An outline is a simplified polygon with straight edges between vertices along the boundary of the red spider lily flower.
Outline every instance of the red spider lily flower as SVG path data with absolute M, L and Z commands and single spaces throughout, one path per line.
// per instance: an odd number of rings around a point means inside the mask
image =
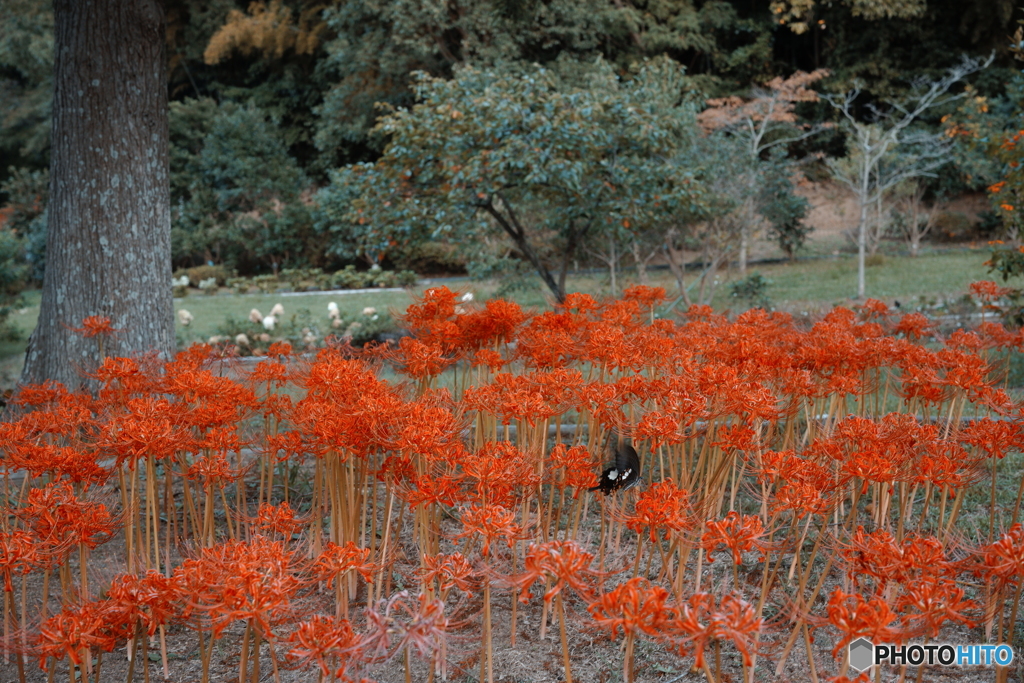
M 292 616 L 294 612 L 292 601 L 303 582 L 296 573 L 298 559 L 282 542 L 255 535 L 249 542 L 228 541 L 210 548 L 204 548 L 198 558 L 187 560 L 175 569 L 174 576 L 189 607 L 207 620 L 214 638 L 219 638 L 224 629 L 236 621 L 250 621 L 264 636 L 273 637 L 274 627 Z
M 1017 422 L 1008 420 L 994 420 L 987 418 L 983 418 L 971 422 L 960 430 L 959 441 L 982 450 L 990 458 L 1002 459 L 1009 450 L 1017 450 L 1024 446 L 1024 433 Z
M 515 522 L 515 512 L 494 504 L 481 507 L 474 505 L 460 508 L 461 518 L 464 530 L 454 538 L 460 538 L 480 534 L 483 538 L 484 544 L 481 552 L 484 557 L 489 556 L 491 543 L 499 539 L 504 538 L 511 549 L 515 540 L 521 537 L 523 532 L 522 527 Z
M 678 488 L 672 479 L 653 484 L 641 493 L 635 504 L 633 513 L 626 518 L 627 527 L 640 534 L 644 528 L 649 530 L 650 541 L 654 543 L 657 539 L 658 532 L 661 531 L 666 541 L 673 532 L 678 532 L 692 528 L 694 521 L 693 511 L 690 505 L 688 492 Z
M 237 480 L 244 474 L 244 470 L 232 468 L 223 454 L 217 453 L 203 457 L 197 458 L 185 474 L 188 479 L 201 481 L 205 487 L 216 485 L 223 485 Z
M 957 444 L 944 441 L 936 441 L 925 445 L 924 452 L 913 465 L 912 474 L 912 481 L 916 483 L 929 483 L 939 489 L 946 487 L 954 493 L 978 481 L 983 472 L 978 468 L 977 458 L 971 458 L 965 450 Z
M 266 417 L 273 416 L 278 424 L 291 418 L 294 408 L 292 397 L 286 394 L 274 393 L 269 393 L 262 399 L 261 412 Z M 269 439 L 272 435 L 267 434 L 265 438 Z
M 760 540 L 766 533 L 760 518 L 753 515 L 741 515 L 733 510 L 722 521 L 713 521 L 707 522 L 707 530 L 703 535 L 701 541 L 702 547 L 709 552 L 708 561 L 713 562 L 711 554 L 719 545 L 724 545 L 732 552 L 734 564 L 740 565 L 742 561 L 742 553 L 755 548 L 763 553 L 770 549 L 772 545 Z
M 418 599 L 418 609 L 414 610 L 405 607 L 409 617 L 407 621 L 401 622 L 399 647 L 409 646 L 422 657 L 427 657 L 439 650 L 442 643 L 447 635 L 448 621 L 444 614 L 444 603 L 438 599 L 430 599 L 424 594 L 419 594 Z
M 499 417 L 503 424 L 509 424 L 516 420 L 524 420 L 531 425 L 564 413 L 574 403 L 577 388 L 582 385 L 582 374 L 577 370 L 569 371 L 560 368 L 550 372 L 542 372 L 520 375 L 509 373 L 497 373 L 488 384 L 468 389 L 463 398 L 466 408 L 487 412 Z
M 564 444 L 557 444 L 548 455 L 553 469 L 561 470 L 562 474 L 555 482 L 555 486 L 561 489 L 567 486 L 574 487 L 573 498 L 578 498 L 580 493 L 596 485 L 598 480 L 594 473 L 590 453 L 584 446 L 577 446 L 569 447 Z
M 737 595 L 730 593 L 722 596 L 716 610 L 714 595 L 707 593 L 698 593 L 693 595 L 677 609 L 678 615 L 667 624 L 662 635 L 682 655 L 693 653 L 696 667 L 704 666 L 705 653 L 709 645 L 716 641 L 730 641 L 737 647 L 746 666 L 752 666 L 753 638 L 763 629 L 763 619 L 756 617 L 756 609 Z
M 491 349 L 480 349 L 474 355 L 471 365 L 474 367 L 484 365 L 493 373 L 499 372 L 506 362 L 500 353 Z
M 565 300 L 559 307 L 568 311 L 574 311 L 578 313 L 583 314 L 599 309 L 597 301 L 589 294 L 575 292 L 567 294 Z
M 873 642 L 900 644 L 912 633 L 891 625 L 897 620 L 897 616 L 884 601 L 878 598 L 865 599 L 859 594 L 848 594 L 839 589 L 835 589 L 830 596 L 827 609 L 828 615 L 826 620 L 819 620 L 818 626 L 829 625 L 843 634 L 831 652 L 836 657 L 840 650 L 859 637 L 866 637 Z
M 866 319 L 877 318 L 886 318 L 890 312 L 889 308 L 885 303 L 878 300 L 869 298 L 864 304 L 859 307 Z
M 335 579 L 340 577 L 345 573 L 351 570 L 357 571 L 367 583 L 372 581 L 374 573 L 377 569 L 377 565 L 370 561 L 371 550 L 366 548 L 360 548 L 350 541 L 341 547 L 332 542 L 328 542 L 323 550 L 313 563 L 312 572 L 318 581 L 325 581 L 329 588 Z
M 141 395 L 155 390 L 157 386 L 156 372 L 151 368 L 147 368 L 145 363 L 141 363 L 136 359 L 116 357 L 106 357 L 98 369 L 89 375 L 102 383 L 99 395 L 101 402 L 108 404 L 114 403 L 121 404 L 133 395 Z
M 934 429 L 920 425 L 914 416 L 898 413 L 889 413 L 877 421 L 853 416 L 847 418 L 837 424 L 830 438 L 816 440 L 809 449 L 812 453 L 826 455 L 840 462 L 841 472 L 847 477 L 861 478 L 865 491 L 869 482 L 891 483 L 906 472 L 920 445 L 934 436 Z
M 601 628 L 610 630 L 613 638 L 620 629 L 624 634 L 633 633 L 643 633 L 656 636 L 664 632 L 675 615 L 674 610 L 667 603 L 669 596 L 668 590 L 652 584 L 644 577 L 636 577 L 620 585 L 610 592 L 602 595 L 588 606 L 588 610 L 596 624 Z
M 385 661 L 407 647 L 413 650 L 422 657 L 427 657 L 439 650 L 447 634 L 448 620 L 444 615 L 444 603 L 439 600 L 431 600 L 424 594 L 418 595 L 416 608 L 409 605 L 407 591 L 403 591 L 382 602 L 377 609 L 366 609 L 368 631 L 363 640 L 364 651 L 376 661 Z
M 86 490 L 91 486 L 104 484 L 110 476 L 110 471 L 97 463 L 98 453 L 94 451 L 53 445 L 41 442 L 39 438 L 24 438 L 24 430 L 0 428 L 0 441 L 9 436 L 5 444 L 6 456 L 4 465 L 9 472 L 26 471 L 33 478 L 49 474 L 52 480 L 67 479 Z M 22 434 L 12 434 L 21 430 Z
M 407 472 L 399 477 L 398 488 L 398 495 L 413 508 L 423 505 L 439 504 L 449 507 L 455 506 L 462 498 L 461 488 L 463 476 L 447 474 L 442 475 L 430 474 L 423 476 L 417 476 L 410 464 Z
M 901 612 L 901 619 L 909 630 L 924 633 L 930 638 L 937 637 L 942 626 L 949 621 L 966 625 L 969 628 L 974 628 L 976 624 L 974 620 L 967 616 L 965 612 L 976 612 L 980 607 L 974 600 L 964 600 L 965 591 L 952 580 L 944 578 L 928 577 L 905 586 L 905 592 L 898 597 L 895 608 Z M 908 612 L 911 608 L 917 612 Z
M 846 566 L 847 573 L 855 583 L 868 576 L 875 580 L 875 595 L 881 595 L 889 581 L 906 587 L 927 578 L 955 577 L 962 569 L 962 564 L 947 558 L 948 552 L 943 543 L 934 537 L 907 534 L 902 542 L 898 542 L 887 530 L 877 530 L 869 534 L 864 532 L 863 527 L 859 527 L 848 543 L 840 545 L 837 549 Z
M 989 281 L 979 281 L 969 284 L 969 290 L 973 295 L 984 301 L 993 301 L 1009 294 L 1013 289 L 998 286 L 995 282 Z
M 457 361 L 456 357 L 448 355 L 444 349 L 440 346 L 423 342 L 411 337 L 403 337 L 399 342 L 398 350 L 393 353 L 394 362 L 398 365 L 399 371 L 414 379 L 419 380 L 427 379 L 438 375 Z
M 42 407 L 59 403 L 60 399 L 68 395 L 67 389 L 62 384 L 49 380 L 41 384 L 31 384 L 20 387 L 9 401 L 10 405 L 26 407 Z
M 150 456 L 157 460 L 169 458 L 179 451 L 191 450 L 195 445 L 195 439 L 189 431 L 179 424 L 181 412 L 167 400 L 153 397 L 129 399 L 125 407 L 126 412 L 114 416 L 103 424 L 97 436 L 96 445 L 101 452 L 116 457 L 118 467 L 126 463 L 130 469 L 134 469 L 140 459 Z
M 524 563 L 524 573 L 512 578 L 510 582 L 520 587 L 520 601 L 526 603 L 532 596 L 528 589 L 537 581 L 549 576 L 556 582 L 544 595 L 544 601 L 549 603 L 567 586 L 571 587 L 587 600 L 593 599 L 593 587 L 585 578 L 589 576 L 598 576 L 597 572 L 591 570 L 590 566 L 593 560 L 593 555 L 582 551 L 577 544 L 571 541 L 552 541 L 539 544 L 531 544 L 527 551 Z
M 459 294 L 450 290 L 445 286 L 426 289 L 419 303 L 411 304 L 400 319 L 412 332 L 417 333 L 424 329 L 428 329 L 439 321 L 447 321 L 455 316 Z
M 302 518 L 296 519 L 294 511 L 287 502 L 283 502 L 276 506 L 266 503 L 261 504 L 254 522 L 256 527 L 265 531 L 271 535 L 280 534 L 284 539 L 289 539 L 309 522 L 309 518 Z
M 909 340 L 913 341 L 924 337 L 931 336 L 934 326 L 933 322 L 924 314 L 915 312 L 904 315 L 893 329 L 894 333 L 898 334 L 902 334 Z
M 40 554 L 36 539 L 28 532 L 15 530 L 10 532 L 0 531 L 0 573 L 3 577 L 5 592 L 13 592 L 12 575 L 17 574 L 22 575 L 30 572 L 42 563 L 42 558 Z
M 76 497 L 69 483 L 56 483 L 30 490 L 23 506 L 15 511 L 16 515 L 26 522 L 38 539 L 47 544 L 56 547 L 65 547 L 69 544 L 82 544 L 90 548 L 94 548 L 112 537 L 118 526 L 118 520 L 111 515 L 104 504 L 80 499 Z
M 638 441 L 643 440 L 649 441 L 651 450 L 655 451 L 663 445 L 673 446 L 683 442 L 680 421 L 676 415 L 661 411 L 648 411 L 640 420 L 633 432 L 633 438 Z
M 149 571 L 144 576 L 122 575 L 114 578 L 107 592 L 107 603 L 119 610 L 124 617 L 124 623 L 130 626 L 137 622 L 141 623 L 151 637 L 160 625 L 168 623 L 179 615 L 181 597 L 179 581 L 174 577 L 168 577 L 154 571 Z
M 653 287 L 641 285 L 635 285 L 624 290 L 622 297 L 625 300 L 635 301 L 644 309 L 649 310 L 663 303 L 666 297 L 666 290 L 661 287 Z
M 290 381 L 291 377 L 287 367 L 283 362 L 275 361 L 263 361 L 256 365 L 250 373 L 248 377 L 249 382 L 255 386 L 266 386 L 268 390 L 271 385 L 282 387 Z
M 1024 527 L 1019 523 L 1014 525 L 996 541 L 980 548 L 977 554 L 980 558 L 975 569 L 975 573 L 989 580 L 995 580 L 1000 586 L 1004 586 L 1008 583 L 1017 583 L 1024 575 Z
M 845 484 L 845 478 L 838 480 L 831 469 L 811 460 L 799 457 L 792 451 L 765 451 L 761 457 L 762 466 L 758 471 L 758 477 L 764 483 L 774 483 L 776 487 L 770 502 L 771 513 L 794 511 L 799 520 L 809 514 L 814 515 L 826 514 L 832 509 L 838 498 L 838 492 Z
M 428 585 L 436 580 L 440 591 L 443 593 L 456 586 L 462 593 L 471 593 L 475 587 L 471 579 L 475 573 L 471 565 L 461 553 L 457 552 L 451 554 L 440 553 L 435 556 L 424 555 L 422 559 L 424 565 L 421 571 L 421 580 L 424 585 Z
M 715 437 L 716 440 L 711 445 L 727 450 L 733 450 L 750 451 L 759 448 L 757 433 L 747 425 L 737 424 L 726 427 L 720 427 L 716 430 Z
M 457 339 L 449 339 L 449 343 L 454 342 L 460 350 L 480 349 L 511 341 L 517 329 L 528 317 L 517 303 L 499 299 L 493 299 L 486 302 L 484 310 L 456 316 L 455 323 L 458 329 Z
M 178 397 L 181 401 L 181 424 L 193 427 L 201 431 L 214 427 L 234 425 L 251 411 L 259 408 L 259 403 L 252 391 L 228 378 L 216 376 L 209 371 L 195 369 L 185 362 L 179 363 L 168 363 L 162 386 L 163 392 Z
M 561 313 L 546 312 L 533 317 L 520 332 L 517 338 L 516 356 L 525 360 L 528 366 L 536 368 L 550 368 L 563 367 L 579 354 L 581 344 L 586 338 L 586 329 L 588 322 L 584 316 L 565 311 Z
M 272 343 L 268 349 L 267 354 L 270 357 L 290 357 L 292 354 L 292 345 L 288 342 L 281 341 Z
M 533 464 L 527 461 L 526 455 L 510 442 L 501 441 L 497 442 L 487 442 L 474 454 L 465 456 L 462 460 L 462 467 L 466 483 L 472 486 L 472 490 L 466 498 L 468 502 L 484 506 L 494 504 L 505 507 L 513 507 L 517 501 L 516 490 L 531 490 L 535 488 L 539 480 Z
M 76 332 L 86 338 L 90 338 L 102 335 L 110 335 L 120 331 L 113 327 L 110 317 L 97 315 L 87 317 L 83 319 L 81 328 L 71 328 Z
M 39 658 L 40 669 L 45 669 L 48 658 L 62 659 L 66 657 L 76 666 L 82 663 L 81 655 L 95 648 L 108 652 L 113 650 L 125 626 L 120 620 L 122 615 L 106 601 L 94 601 L 75 606 L 67 606 L 41 624 L 34 639 L 34 645 Z
M 976 332 L 981 336 L 984 348 L 1009 349 L 1015 349 L 1020 350 L 1024 333 L 1020 330 L 1008 330 L 1000 323 L 985 321 L 978 325 Z
M 292 646 L 285 652 L 285 660 L 292 667 L 303 668 L 312 663 L 316 664 L 322 677 L 330 677 L 348 682 L 347 673 L 351 666 L 363 663 L 361 638 L 356 634 L 347 620 L 318 615 L 299 623 L 285 641 Z
M 384 424 L 390 424 L 388 437 L 378 436 L 377 443 L 387 440 L 387 447 L 383 448 L 451 460 L 450 453 L 461 453 L 462 445 L 458 438 L 463 428 L 463 419 L 455 411 L 450 395 L 445 391 L 428 391 L 412 403 L 401 403 L 390 410 L 390 415 L 384 413 L 372 416 Z

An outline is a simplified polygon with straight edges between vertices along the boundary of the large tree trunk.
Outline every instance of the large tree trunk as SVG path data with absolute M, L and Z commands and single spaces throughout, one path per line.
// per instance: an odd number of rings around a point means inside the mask
M 82 382 L 81 373 L 94 367 L 99 360 L 96 339 L 85 339 L 73 330 L 88 316 L 107 316 L 119 331 L 104 343 L 106 355 L 130 355 L 153 351 L 168 355 L 175 349 L 171 285 L 167 100 L 164 9 L 159 0 L 54 0 L 55 56 L 50 199 L 48 214 L 47 258 L 39 322 L 29 342 L 22 382 L 38 382 L 51 378 L 75 387 Z

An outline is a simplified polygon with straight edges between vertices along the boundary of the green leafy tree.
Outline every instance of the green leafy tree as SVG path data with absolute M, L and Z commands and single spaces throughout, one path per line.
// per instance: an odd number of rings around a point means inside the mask
M 17 338 L 18 330 L 9 324 L 8 319 L 14 307 L 20 299 L 20 294 L 25 286 L 29 271 L 29 266 L 24 259 L 24 240 L 20 239 L 14 232 L 6 228 L 0 228 L 0 340 L 9 340 Z
M 45 267 L 47 206 L 49 190 L 49 170 L 33 171 L 27 168 L 11 168 L 9 178 L 0 185 L 0 191 L 7 195 L 6 211 L 7 215 L 5 225 L 22 244 L 23 258 L 22 263 L 28 264 L 27 279 L 38 284 L 42 282 Z M 20 275 L 14 281 L 20 281 Z
M 793 184 L 789 174 L 792 170 L 791 165 L 781 164 L 767 172 L 758 199 L 758 210 L 768 223 L 770 233 L 782 251 L 792 260 L 798 251 L 803 247 L 809 234 L 814 230 L 802 222 L 809 210 L 808 200 L 795 194 Z
M 0 136 L 0 167 L 5 168 L 12 163 L 32 163 L 38 167 L 45 166 L 49 144 L 51 99 L 53 87 L 54 42 L 53 31 L 54 21 L 51 3 L 34 0 L 0 0 L 0 83 L 0 128 L 4 132 Z
M 758 194 L 766 191 L 760 187 L 768 178 L 775 188 L 767 190 L 770 204 L 780 201 L 778 197 L 787 193 L 781 189 L 792 171 L 783 161 L 785 155 L 777 153 L 790 145 L 815 135 L 823 130 L 823 126 L 800 123 L 796 111 L 797 104 L 818 102 L 819 95 L 809 87 L 828 75 L 827 70 L 817 70 L 811 73 L 797 72 L 785 79 L 777 76 L 762 87 L 754 88 L 749 98 L 732 97 L 711 99 L 699 118 L 704 129 L 725 131 L 741 140 L 746 150 L 747 164 L 739 170 L 733 181 L 744 189 L 738 260 L 740 272 L 745 274 L 750 241 L 755 231 Z M 786 234 L 795 236 L 799 231 L 795 223 L 786 228 Z M 772 223 L 776 228 L 783 223 Z
M 663 58 L 646 64 L 630 79 L 620 79 L 606 62 L 597 64 L 589 73 L 560 78 L 552 69 L 530 68 L 518 73 L 464 67 L 449 81 L 418 75 L 419 104 L 387 114 L 377 128 L 389 141 L 377 163 L 352 165 L 334 173 L 332 186 L 320 193 L 321 204 L 349 205 L 341 220 L 325 225 L 339 238 L 339 248 L 376 264 L 391 250 L 415 240 L 445 237 L 465 243 L 498 228 L 560 302 L 565 296 L 565 277 L 572 258 L 583 242 L 614 230 L 641 230 L 671 216 L 702 211 L 701 168 L 688 156 L 697 128 L 695 106 L 684 94 L 686 83 L 681 67 Z
M 175 261 L 182 263 L 215 261 L 247 269 L 268 267 L 276 272 L 279 268 L 304 265 L 319 252 L 308 209 L 301 197 L 309 182 L 288 152 L 274 121 L 256 107 L 202 99 L 172 104 L 170 118 L 171 140 L 172 239 Z
M 732 3 L 719 0 L 704 3 L 693 0 L 641 0 L 610 2 L 603 0 L 483 0 L 476 2 L 439 4 L 422 0 L 354 0 L 336 5 L 325 12 L 330 38 L 324 46 L 328 56 L 321 69 L 331 83 L 317 112 L 321 116 L 316 139 L 318 147 L 327 154 L 342 145 L 350 147 L 361 145 L 378 117 L 377 102 L 408 108 L 415 100 L 415 84 L 409 74 L 418 70 L 435 77 L 450 78 L 458 67 L 499 68 L 508 63 L 526 63 L 552 67 L 559 61 L 590 63 L 600 57 L 624 70 L 644 59 L 666 54 L 689 61 L 693 72 L 704 74 L 703 86 L 722 82 L 739 83 L 766 76 L 771 64 L 771 24 L 763 18 L 742 18 Z

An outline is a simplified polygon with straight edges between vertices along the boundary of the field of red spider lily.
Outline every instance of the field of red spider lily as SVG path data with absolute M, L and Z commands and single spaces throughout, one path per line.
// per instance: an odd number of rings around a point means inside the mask
M 1024 484 L 1006 456 L 1024 447 L 1020 405 L 1001 388 L 1007 352 L 1024 348 L 1024 334 L 989 323 L 940 338 L 922 314 L 895 315 L 876 300 L 854 310 L 838 308 L 805 330 L 783 314 L 751 310 L 732 321 L 696 306 L 675 322 L 653 317 L 664 291 L 640 286 L 609 302 L 574 293 L 555 311 L 531 315 L 505 300 L 467 307 L 447 288 L 429 290 L 402 318 L 412 335 L 396 344 L 360 350 L 338 345 L 306 358 L 277 343 L 258 365 L 244 367 L 195 345 L 172 360 L 106 358 L 92 374 L 94 393 L 74 393 L 54 384 L 22 388 L 0 428 L 4 505 L 0 537 L 3 590 L 2 681 L 419 681 L 868 681 L 847 666 L 847 644 L 863 635 L 877 643 L 1020 643 L 1017 621 L 1024 578 L 1024 529 L 1018 521 Z M 1007 680 L 1020 670 L 1011 668 L 885 667 L 869 680 Z M 613 453 L 627 444 L 638 451 L 643 482 L 629 490 L 592 491 Z M 977 296 L 995 296 L 995 284 L 976 283 Z M 117 334 L 94 321 L 85 334 Z M 404 380 L 384 380 L 387 365 Z

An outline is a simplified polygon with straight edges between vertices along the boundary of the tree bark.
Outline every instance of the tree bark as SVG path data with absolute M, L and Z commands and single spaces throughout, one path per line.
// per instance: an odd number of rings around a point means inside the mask
M 47 259 L 39 321 L 29 343 L 21 382 L 39 382 L 50 378 L 74 387 L 83 384 L 82 372 L 94 368 L 99 360 L 97 343 L 73 331 L 87 316 L 106 316 L 119 331 L 104 342 L 106 355 L 132 355 L 153 351 L 170 355 L 175 345 L 171 286 L 168 131 L 164 9 L 159 0 L 54 0 L 55 56 L 50 195 L 48 214 Z

